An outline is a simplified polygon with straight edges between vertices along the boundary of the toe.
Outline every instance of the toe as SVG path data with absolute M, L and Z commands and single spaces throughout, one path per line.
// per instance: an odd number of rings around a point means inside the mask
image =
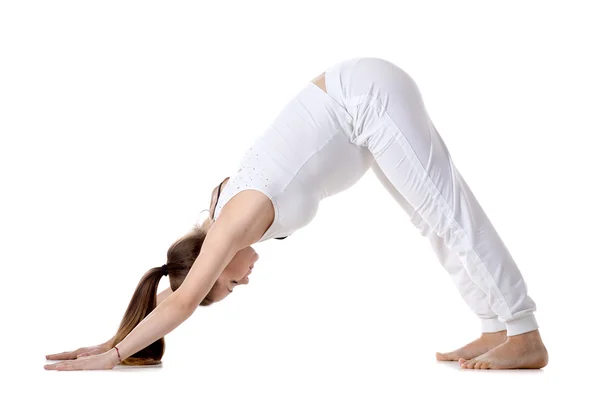
M 481 368 L 484 369 L 490 369 L 490 363 L 486 361 L 482 363 Z
M 474 369 L 481 369 L 482 364 L 484 364 L 484 361 L 482 360 L 477 361 L 474 365 Z

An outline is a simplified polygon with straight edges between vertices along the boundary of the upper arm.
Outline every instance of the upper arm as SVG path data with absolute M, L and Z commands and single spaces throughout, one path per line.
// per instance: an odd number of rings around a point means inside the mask
M 238 251 L 258 241 L 273 221 L 274 212 L 271 200 L 264 194 L 255 190 L 244 190 L 233 197 L 223 208 L 219 217 L 211 226 L 203 243 L 200 253 L 194 262 L 184 281 L 174 294 L 185 304 L 195 309 L 208 293 L 223 271 Z

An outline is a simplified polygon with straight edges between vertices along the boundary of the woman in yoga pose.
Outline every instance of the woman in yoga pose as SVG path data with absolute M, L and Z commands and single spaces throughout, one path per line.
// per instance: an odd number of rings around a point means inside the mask
M 164 350 L 164 336 L 192 315 L 198 306 L 206 306 L 226 298 L 237 285 L 245 285 L 258 256 L 250 245 L 270 239 L 285 239 L 315 218 L 320 201 L 353 186 L 370 167 L 422 235 L 428 238 L 440 262 L 451 275 L 461 295 L 481 321 L 482 333 L 480 338 L 453 352 L 436 354 L 437 360 L 458 361 L 462 368 L 489 369 L 542 368 L 547 364 L 548 355 L 539 333 L 534 313 L 536 305 L 528 295 L 525 282 L 511 255 L 453 162 L 446 146 L 428 115 L 416 83 L 405 71 L 385 59 L 361 57 L 339 62 L 308 83 L 287 103 L 269 126 L 247 151 L 231 178 L 225 178 L 213 191 L 208 218 L 168 248 L 166 264 L 149 270 L 139 282 L 115 336 L 100 345 L 47 356 L 48 360 L 67 360 L 44 367 L 57 370 L 110 369 L 118 364 L 137 365 L 160 363 Z M 157 295 L 159 280 L 168 275 L 170 287 Z

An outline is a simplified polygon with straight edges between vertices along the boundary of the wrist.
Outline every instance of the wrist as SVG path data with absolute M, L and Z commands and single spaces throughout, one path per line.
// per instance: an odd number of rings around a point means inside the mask
M 116 347 L 111 347 L 107 352 L 108 355 L 110 359 L 114 365 L 118 365 L 122 361 L 119 355 L 118 351 Z

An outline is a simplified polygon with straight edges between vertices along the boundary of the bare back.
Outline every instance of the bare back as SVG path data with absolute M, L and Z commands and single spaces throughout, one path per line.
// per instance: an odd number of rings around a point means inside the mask
M 311 81 L 312 82 L 314 83 L 326 93 L 327 93 L 327 90 L 325 80 L 325 72 L 324 72 L 318 76 Z

